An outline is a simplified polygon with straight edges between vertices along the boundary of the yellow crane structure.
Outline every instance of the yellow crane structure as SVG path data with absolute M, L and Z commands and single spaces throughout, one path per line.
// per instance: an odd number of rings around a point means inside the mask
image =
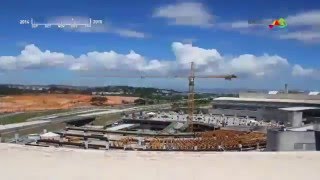
M 189 83 L 188 102 L 188 116 L 187 123 L 190 132 L 193 132 L 193 116 L 195 104 L 194 103 L 194 97 L 195 91 L 194 93 L 195 78 L 201 78 L 208 79 L 215 78 L 219 79 L 231 80 L 235 78 L 237 78 L 237 76 L 233 74 L 229 75 L 195 75 L 195 73 L 194 62 L 191 62 L 190 73 L 189 75 L 185 76 L 165 76 L 151 75 L 137 76 L 133 75 L 127 76 L 121 76 L 117 75 L 105 76 L 104 77 L 126 78 L 188 78 Z

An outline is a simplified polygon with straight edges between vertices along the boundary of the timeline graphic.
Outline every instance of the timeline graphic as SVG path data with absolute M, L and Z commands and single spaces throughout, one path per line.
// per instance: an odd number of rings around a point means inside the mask
M 79 19 L 70 17 L 72 18 L 65 19 L 60 21 L 59 20 L 46 22 L 37 21 L 33 18 L 27 19 L 21 19 L 19 22 L 20 25 L 31 25 L 31 28 L 36 28 L 40 27 L 49 28 L 55 27 L 60 28 L 66 28 L 66 27 L 70 28 L 74 28 L 83 27 L 90 28 L 95 25 L 103 24 L 103 20 L 99 19 L 95 19 L 89 18 L 79 20 Z

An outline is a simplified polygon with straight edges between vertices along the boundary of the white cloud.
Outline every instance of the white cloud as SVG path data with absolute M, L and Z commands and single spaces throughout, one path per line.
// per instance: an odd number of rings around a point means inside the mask
M 315 78 L 319 78 L 320 74 L 320 71 L 315 69 L 309 68 L 304 68 L 300 65 L 297 65 L 297 64 L 293 66 L 292 71 L 292 75 L 295 76 L 308 77 Z
M 286 19 L 288 26 L 292 28 L 296 28 L 296 30 L 291 32 L 286 33 L 279 35 L 280 40 L 281 39 L 291 39 L 306 42 L 319 42 L 320 40 L 320 33 L 318 27 L 319 29 L 320 23 L 320 10 L 316 10 L 312 11 L 309 11 L 300 13 L 293 15 L 288 16 Z M 303 30 L 300 29 L 303 28 Z
M 313 11 L 309 11 L 300 13 L 293 15 L 288 16 L 286 19 L 288 26 L 316 26 L 320 25 L 320 20 L 319 22 L 320 16 L 320 10 L 315 10 Z
M 72 31 L 86 33 L 111 33 L 116 34 L 122 37 L 137 38 L 146 38 L 151 36 L 145 33 L 134 30 L 122 28 L 117 28 L 107 24 L 101 24 L 99 25 L 95 25 L 91 27 L 81 27 L 70 29 L 68 29 L 68 31 Z
M 71 31 L 85 33 L 111 33 L 112 31 L 111 32 L 111 27 L 109 25 L 105 24 L 98 24 L 91 27 L 88 27 L 82 26 L 75 28 L 64 28 L 68 31 Z
M 141 32 L 136 31 L 127 29 L 118 29 L 114 31 L 116 32 L 114 33 L 120 34 L 118 35 L 126 37 L 141 38 L 145 38 L 146 36 L 147 35 Z
M 0 59 L 0 69 L 4 70 L 21 69 L 35 68 L 48 67 L 53 67 L 66 64 L 66 62 L 71 63 L 68 61 L 73 59 L 73 56 L 63 54 L 63 53 L 52 52 L 48 50 L 44 51 L 42 51 L 37 47 L 33 44 L 30 44 L 25 46 L 24 50 L 21 51 L 20 55 L 16 56 L 1 56 Z
M 239 74 L 243 77 L 253 77 L 270 76 L 278 74 L 285 71 L 291 67 L 286 59 L 276 55 L 271 56 L 267 54 L 261 56 L 257 56 L 249 54 L 246 54 L 231 58 L 224 57 L 215 49 L 205 49 L 188 44 L 184 44 L 179 42 L 175 42 L 170 45 L 175 56 L 175 61 L 171 61 L 149 60 L 144 57 L 143 56 L 132 51 L 128 54 L 119 54 L 113 51 L 107 52 L 91 52 L 81 56 L 77 60 L 77 62 L 70 68 L 73 70 L 88 70 L 101 69 L 111 70 L 115 69 L 119 70 L 132 70 L 149 73 L 167 73 L 176 75 L 180 73 L 186 74 L 190 67 L 190 62 L 195 62 L 197 73 L 202 74 L 217 74 L 234 73 Z
M 69 69 L 75 71 L 88 71 L 89 70 L 89 66 L 85 63 L 81 63 L 77 62 L 73 64 L 72 64 Z
M 0 59 L 0 70 L 12 70 L 16 69 L 16 57 L 12 56 L 1 56 Z
M 320 10 L 315 10 L 311 11 L 308 11 L 295 14 L 291 15 L 286 16 L 288 17 L 282 17 L 287 21 L 288 27 L 304 27 L 308 26 L 312 27 L 319 26 L 320 24 L 320 20 L 319 22 L 320 16 Z M 226 23 L 233 28 L 249 28 L 254 26 L 250 24 L 249 26 L 248 21 L 249 20 L 241 20 L 237 21 Z M 277 18 L 266 18 L 264 19 L 257 19 L 253 21 L 257 21 L 257 25 L 265 25 L 267 28 L 268 23 L 273 23 L 271 22 Z M 279 18 L 281 17 L 276 17 Z
M 72 70 L 114 70 L 125 71 L 129 70 L 140 71 L 144 72 L 147 71 L 161 71 L 165 64 L 157 60 L 152 60 L 148 61 L 142 56 L 131 50 L 129 54 L 119 54 L 113 51 L 105 52 L 95 52 L 97 51 L 86 53 L 88 54 L 82 55 L 76 59 L 74 64 L 69 68 Z
M 172 49 L 176 57 L 176 61 L 180 64 L 189 67 L 190 62 L 195 62 L 196 66 L 201 66 L 210 64 L 217 63 L 222 60 L 222 58 L 218 51 L 215 49 L 205 49 L 193 46 L 190 44 L 183 44 L 179 42 L 176 42 L 172 43 Z
M 116 27 L 112 25 L 104 20 L 102 20 L 102 24 L 92 24 L 91 27 L 81 26 L 75 27 L 65 27 L 64 30 L 69 31 L 87 33 L 111 33 L 119 35 L 123 37 L 136 38 L 145 38 L 149 36 L 145 33 L 130 29 Z M 48 23 L 53 23 L 57 24 L 61 23 L 72 24 L 89 24 L 90 20 L 90 18 L 89 17 L 79 16 L 57 16 L 59 17 L 54 17 L 48 20 Z M 92 19 L 91 22 L 93 21 Z
M 236 74 L 243 78 L 250 77 L 264 77 L 282 75 L 286 73 L 289 75 L 288 71 L 291 67 L 290 63 L 284 58 L 277 55 L 270 55 L 266 54 L 259 56 L 248 54 L 244 54 L 233 57 L 228 57 L 224 56 L 215 49 L 206 49 L 191 45 L 178 42 L 173 42 L 171 48 L 175 56 L 175 60 L 167 61 L 168 60 L 149 59 L 139 54 L 132 50 L 127 54 L 123 54 L 112 51 L 99 52 L 95 51 L 84 54 L 77 57 L 59 52 L 52 52 L 48 50 L 43 51 L 33 44 L 27 45 L 18 56 L 0 56 L 0 70 L 16 70 L 34 68 L 53 68 L 55 67 L 68 69 L 73 71 L 101 72 L 102 77 L 106 73 L 111 72 L 117 74 L 121 74 L 127 72 L 136 72 L 144 74 L 156 74 L 179 75 L 183 72 L 186 76 L 190 67 L 190 62 L 195 62 L 197 74 Z M 298 65 L 295 65 L 292 70 L 292 75 L 305 75 L 314 74 L 315 70 L 305 69 Z
M 297 32 L 291 32 L 284 34 L 279 35 L 279 38 L 282 39 L 290 39 L 302 41 L 309 42 L 315 41 L 319 41 L 320 39 L 320 32 L 306 31 L 301 31 Z
M 267 27 L 275 18 L 257 19 L 258 23 L 256 24 L 248 24 L 248 20 L 241 20 L 232 22 L 224 23 L 219 23 L 219 27 L 227 29 L 230 28 L 242 32 L 246 32 L 245 30 L 258 27 L 264 27 L 259 29 L 261 30 L 254 33 L 250 32 L 250 33 L 255 35 L 259 34 L 259 32 L 266 36 L 273 37 L 279 39 L 286 40 L 290 39 L 295 40 L 306 42 L 320 42 L 320 35 L 319 31 L 320 23 L 319 18 L 320 20 L 320 10 L 314 10 L 312 11 L 308 11 L 295 14 L 284 17 L 286 19 L 289 29 L 279 32 L 271 34 L 271 33 L 266 34 Z
M 218 74 L 233 73 L 240 74 L 244 77 L 245 76 L 257 77 L 274 75 L 280 72 L 287 70 L 290 66 L 286 59 L 276 55 L 271 56 L 267 54 L 261 56 L 257 56 L 250 54 L 244 54 L 236 57 L 230 58 L 225 57 L 220 54 L 216 49 L 205 49 L 188 44 L 184 44 L 177 42 L 173 42 L 172 47 L 173 51 L 176 57 L 176 62 L 180 68 L 189 68 L 191 61 L 195 62 L 197 69 L 199 73 L 211 73 Z
M 268 23 L 270 23 L 273 21 L 270 19 L 266 19 L 262 20 L 251 20 L 256 22 L 251 22 L 247 20 L 242 20 L 226 23 L 219 23 L 220 27 L 225 28 L 239 29 L 237 30 L 252 28 L 261 27 L 265 29 L 269 28 L 268 27 Z
M 262 56 L 256 56 L 249 54 L 244 54 L 232 59 L 228 65 L 230 65 L 231 71 L 246 75 L 261 76 L 269 75 L 273 75 L 276 73 L 282 72 L 287 68 L 289 67 L 289 63 L 286 59 L 276 55 L 272 56 L 270 56 L 266 54 Z
M 143 38 L 150 37 L 150 35 L 145 34 L 145 33 L 129 29 L 120 28 L 116 28 L 106 25 L 95 25 L 97 26 L 89 27 L 82 27 L 74 29 L 70 29 L 73 31 L 87 33 L 111 33 L 116 34 L 122 37 L 137 38 Z
M 181 3 L 171 4 L 157 8 L 153 13 L 153 17 L 161 18 L 165 18 L 168 19 L 170 24 L 195 26 L 206 27 L 211 26 L 213 21 L 214 17 L 205 7 L 203 4 L 196 2 L 183 2 Z
M 231 28 L 247 28 L 251 25 L 248 24 L 248 21 L 238 21 L 230 23 Z

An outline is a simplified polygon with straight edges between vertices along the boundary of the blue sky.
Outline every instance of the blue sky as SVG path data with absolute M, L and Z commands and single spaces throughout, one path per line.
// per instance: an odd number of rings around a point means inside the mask
M 260 1 L 248 0 L 244 3 L 236 0 L 214 1 L 215 0 L 189 1 L 180 0 L 174 1 L 165 0 L 161 1 L 140 0 L 136 1 L 119 0 L 115 1 L 90 0 L 67 1 L 63 0 L 47 1 L 32 0 L 26 1 L 2 1 L 0 15 L 1 26 L 0 31 L 0 83 L 49 84 L 53 83 L 79 85 L 100 85 L 119 84 L 123 85 L 169 87 L 176 88 L 187 87 L 186 80 L 142 79 L 121 79 L 103 78 L 104 75 L 119 75 L 186 74 L 191 61 L 196 63 L 198 74 L 239 74 L 239 79 L 230 82 L 215 79 L 209 80 L 197 80 L 197 87 L 206 88 L 222 87 L 231 88 L 257 88 L 280 89 L 286 83 L 293 88 L 316 90 L 320 88 L 320 62 L 318 58 L 320 47 L 320 3 L 315 0 L 297 1 Z M 47 29 L 41 27 L 34 29 L 29 25 L 20 25 L 19 20 L 32 18 L 39 22 L 50 22 L 56 20 L 68 22 L 73 18 L 79 20 L 90 18 L 97 19 L 103 19 L 103 25 L 97 25 L 90 28 L 64 29 L 53 28 Z M 280 17 L 286 18 L 289 26 L 285 29 L 268 29 L 268 23 Z M 265 21 L 265 24 L 248 25 L 247 20 L 254 20 Z

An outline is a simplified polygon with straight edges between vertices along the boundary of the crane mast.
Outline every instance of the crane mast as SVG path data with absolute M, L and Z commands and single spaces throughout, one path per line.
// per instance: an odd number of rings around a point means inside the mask
M 188 78 L 189 80 L 189 85 L 188 102 L 188 117 L 187 122 L 189 129 L 190 132 L 193 132 L 193 121 L 194 105 L 195 107 L 194 100 L 194 83 L 195 77 L 194 66 L 194 62 L 191 62 L 190 74 Z
M 103 76 L 106 77 L 125 78 L 185 78 L 187 77 L 189 82 L 188 102 L 188 116 L 187 120 L 188 130 L 192 132 L 193 132 L 193 115 L 195 106 L 194 97 L 194 92 L 195 78 L 218 78 L 228 80 L 232 80 L 233 78 L 237 78 L 237 76 L 232 74 L 230 75 L 201 75 L 197 76 L 195 75 L 195 71 L 194 62 L 191 62 L 191 64 L 189 76 L 166 76 L 151 75 L 139 76 L 135 75 L 125 76 L 115 75 Z

